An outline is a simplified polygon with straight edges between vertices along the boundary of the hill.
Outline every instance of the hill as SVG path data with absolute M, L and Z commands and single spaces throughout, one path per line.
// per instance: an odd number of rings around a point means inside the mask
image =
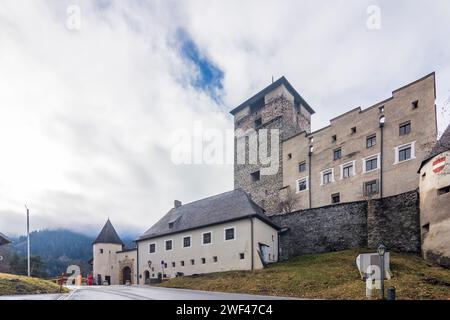
M 60 293 L 60 286 L 52 282 L 36 278 L 30 278 L 22 276 L 6 274 L 0 273 L 0 295 L 6 295 L 29 294 L 37 294 Z M 62 287 L 62 293 L 68 292 L 68 289 Z
M 167 287 L 254 294 L 286 296 L 304 298 L 329 299 L 365 299 L 365 283 L 360 278 L 355 261 L 358 254 L 373 251 L 364 249 L 318 254 L 305 255 L 294 258 L 287 262 L 272 264 L 267 269 L 252 271 L 235 271 L 174 278 L 163 282 L 161 286 Z M 415 255 L 391 252 L 391 270 L 393 274 L 393 278 L 385 283 L 386 288 L 392 286 L 396 287 L 398 299 L 450 299 L 450 270 L 439 267 L 428 266 L 421 258 Z

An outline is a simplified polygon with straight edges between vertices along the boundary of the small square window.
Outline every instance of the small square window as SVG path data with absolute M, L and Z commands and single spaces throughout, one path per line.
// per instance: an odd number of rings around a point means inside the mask
M 187 237 L 183 237 L 183 248 L 186 248 L 191 247 L 191 237 L 189 236 L 185 236 Z
M 366 147 L 369 148 L 370 148 L 376 145 L 376 135 L 371 135 L 366 138 Z
M 332 171 L 330 171 L 332 170 L 328 171 L 324 173 L 323 172 L 323 176 L 322 180 L 323 184 L 328 184 L 332 182 Z
M 193 259 L 190 260 L 191 264 L 191 265 L 195 265 L 195 260 Z
M 399 150 L 399 156 L 398 154 L 399 160 L 399 162 L 411 159 L 411 146 L 409 146 L 404 148 L 403 148 Z
M 379 108 L 379 112 L 382 113 L 384 113 L 384 106 L 380 106 Z
M 299 166 L 298 169 L 299 167 L 299 172 L 303 172 L 306 171 L 306 162 L 301 162 L 300 164 L 299 162 Z
M 207 263 L 206 262 L 206 258 L 201 258 L 202 265 L 203 264 Z
M 337 141 L 337 135 L 333 135 L 332 137 L 332 141 L 333 143 Z
M 340 203 L 340 193 L 336 193 L 331 196 L 332 202 L 332 204 L 335 204 Z
M 405 135 L 410 133 L 411 131 L 411 122 L 407 122 L 402 124 L 399 126 L 399 135 Z
M 169 222 L 169 229 L 172 229 L 174 225 L 174 223 L 173 222 Z
M 342 153 L 341 149 L 340 148 L 333 151 L 333 160 L 336 160 L 341 159 Z
M 412 102 L 412 107 L 413 109 L 417 109 L 419 105 L 419 101 L 417 100 Z
M 164 263 L 164 268 L 167 268 L 168 267 L 167 263 Z
M 291 160 L 292 158 L 292 153 L 290 153 L 286 156 L 288 156 L 288 160 Z
M 356 127 L 352 127 L 351 129 L 351 133 L 354 134 L 356 133 Z
M 366 164 L 366 172 L 368 172 L 374 170 L 378 168 L 378 157 L 367 160 L 366 161 L 365 166 Z
M 172 250 L 172 240 L 166 240 L 165 243 L 165 250 L 168 251 Z
M 260 172 L 258 169 L 258 171 L 251 173 L 251 178 L 253 182 L 255 182 L 260 181 L 261 177 L 260 176 Z
M 102 249 L 100 249 L 100 254 L 103 254 L 104 252 L 104 250 Z
M 298 180 L 298 189 L 299 193 L 301 191 L 307 190 L 308 186 L 307 185 L 307 180 L 305 177 L 304 179 Z
M 157 244 L 153 243 L 149 245 L 149 253 L 155 253 L 156 251 L 156 245 Z
M 255 128 L 256 128 L 262 125 L 262 118 L 260 117 L 256 119 L 255 122 Z
M 213 261 L 214 263 L 218 262 L 218 257 L 216 256 L 213 257 Z
M 229 229 L 225 229 L 225 238 L 226 242 L 228 240 L 234 240 L 235 238 L 235 229 L 233 228 L 227 228 Z
M 425 233 L 429 232 L 430 226 L 430 224 L 428 223 L 424 225 L 423 224 L 422 229 L 423 233 Z
M 175 268 L 176 267 L 176 263 L 174 262 L 172 262 L 172 267 Z
M 212 242 L 212 236 L 211 232 L 206 232 L 208 233 L 204 233 L 202 237 L 202 242 L 204 245 L 209 244 L 213 243 Z
M 185 266 L 185 262 L 184 261 L 180 261 L 180 264 L 183 268 Z
M 372 180 L 374 181 L 365 182 L 364 185 L 364 195 L 368 196 L 379 193 L 378 192 L 378 184 L 377 180 Z
M 240 253 L 239 256 L 241 260 L 245 259 L 245 254 L 244 253 Z
M 450 193 L 450 186 L 448 186 L 438 189 L 438 195 L 442 195 Z

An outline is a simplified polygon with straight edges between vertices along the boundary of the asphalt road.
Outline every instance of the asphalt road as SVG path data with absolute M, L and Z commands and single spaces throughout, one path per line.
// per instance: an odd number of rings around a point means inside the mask
M 70 287 L 72 293 L 61 295 L 40 295 L 18 296 L 0 296 L 0 300 L 262 300 L 287 299 L 280 297 L 262 296 L 242 294 L 226 293 L 212 292 L 191 290 L 141 286 L 94 286 L 92 287 Z

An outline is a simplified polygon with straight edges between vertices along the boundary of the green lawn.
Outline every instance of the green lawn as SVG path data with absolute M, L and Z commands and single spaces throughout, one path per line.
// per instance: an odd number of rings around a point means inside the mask
M 306 255 L 294 258 L 287 262 L 273 264 L 264 270 L 250 271 L 235 271 L 193 276 L 179 277 L 165 281 L 159 286 L 214 291 L 286 296 L 291 297 L 325 299 L 365 299 L 365 283 L 360 278 L 355 261 L 358 253 L 373 252 L 373 250 L 359 249 L 330 253 Z M 429 266 L 419 257 L 415 255 L 391 252 L 391 270 L 393 274 L 393 278 L 385 283 L 386 288 L 392 286 L 396 287 L 397 299 L 450 299 L 450 270 L 439 267 Z
M 28 278 L 28 277 L 9 274 L 0 273 L 0 295 L 34 294 L 59 293 L 60 287 L 56 284 L 50 281 L 40 279 L 36 278 Z M 62 287 L 62 292 L 64 293 L 68 292 L 68 289 Z

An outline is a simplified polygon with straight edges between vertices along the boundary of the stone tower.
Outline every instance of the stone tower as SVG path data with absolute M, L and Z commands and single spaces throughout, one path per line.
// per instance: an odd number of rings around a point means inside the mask
M 234 188 L 241 188 L 251 195 L 252 199 L 266 210 L 268 214 L 279 212 L 280 193 L 283 188 L 283 162 L 282 141 L 301 132 L 311 132 L 311 115 L 316 113 L 291 85 L 286 78 L 282 77 L 234 109 L 230 113 L 234 116 L 235 132 Z M 258 152 L 258 162 L 251 161 L 248 153 L 254 144 L 250 136 L 253 131 L 259 137 L 259 141 L 254 149 L 260 150 L 261 137 L 264 133 L 268 138 L 268 154 L 277 155 L 278 159 L 272 158 L 271 163 L 276 165 L 277 169 L 269 174 L 264 173 L 264 168 L 268 166 L 267 162 L 261 161 L 261 153 Z M 271 132 L 272 128 L 279 130 L 279 144 L 273 143 Z M 242 162 L 242 151 L 240 143 L 245 143 L 245 163 Z M 278 152 L 272 152 L 270 146 L 277 148 Z M 268 134 L 262 129 L 268 129 Z M 242 132 L 246 133 L 242 139 Z
M 121 251 L 124 247 L 124 244 L 117 233 L 109 219 L 108 219 L 100 233 L 93 243 L 93 272 L 94 280 L 100 285 L 105 281 L 111 284 L 115 284 L 119 283 L 119 271 L 117 267 L 117 252 Z

